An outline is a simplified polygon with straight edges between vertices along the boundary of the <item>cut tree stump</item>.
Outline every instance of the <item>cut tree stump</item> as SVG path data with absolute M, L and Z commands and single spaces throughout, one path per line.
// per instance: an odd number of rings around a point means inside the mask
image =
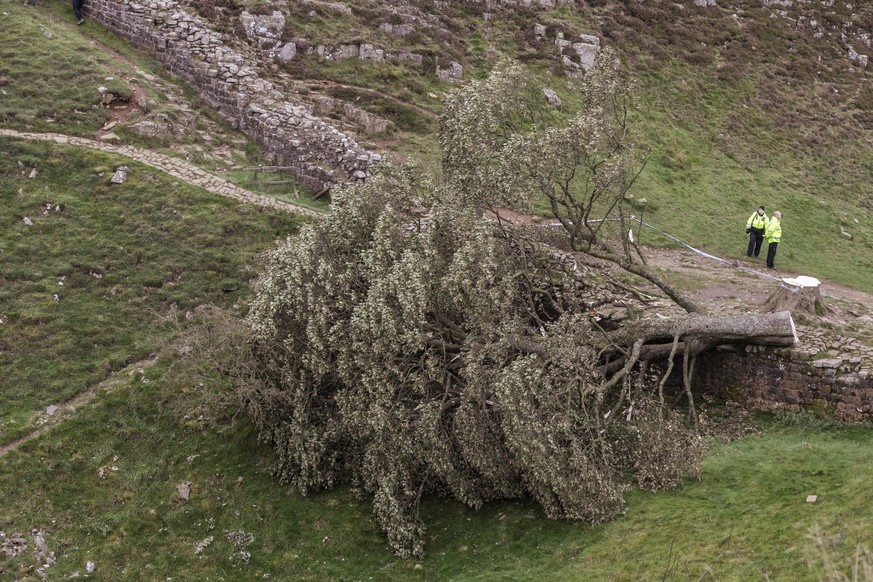
M 763 308 L 765 312 L 789 311 L 794 314 L 799 313 L 816 316 L 823 316 L 831 311 L 823 300 L 820 291 L 820 281 L 816 278 L 805 276 L 797 276 L 799 277 L 782 279 L 779 285 L 766 301 Z

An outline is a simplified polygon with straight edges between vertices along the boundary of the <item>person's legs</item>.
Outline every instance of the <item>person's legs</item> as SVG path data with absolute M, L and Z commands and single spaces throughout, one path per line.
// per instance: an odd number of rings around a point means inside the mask
M 755 239 L 754 253 L 754 257 L 758 257 L 762 246 L 763 240 L 763 232 L 753 232 Z
M 778 243 L 774 242 L 770 242 L 768 247 L 767 260 L 767 267 L 772 268 L 770 269 L 775 269 L 774 262 L 775 257 L 777 249 Z
M 747 251 L 747 257 L 751 257 L 755 246 L 756 238 L 756 233 L 752 230 L 749 236 L 749 241 Z
M 72 7 L 77 21 L 82 21 L 84 17 L 83 15 L 82 8 L 85 0 L 72 0 Z

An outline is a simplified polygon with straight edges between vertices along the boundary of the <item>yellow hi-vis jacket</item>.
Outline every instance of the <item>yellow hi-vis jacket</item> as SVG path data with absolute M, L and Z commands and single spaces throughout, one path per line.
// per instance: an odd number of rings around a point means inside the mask
M 767 224 L 765 231 L 765 236 L 767 239 L 768 243 L 777 243 L 781 241 L 782 232 L 781 221 L 773 216 Z
M 759 215 L 756 210 L 748 219 L 746 228 L 754 228 L 760 230 L 764 230 L 768 223 L 768 218 L 766 213 Z

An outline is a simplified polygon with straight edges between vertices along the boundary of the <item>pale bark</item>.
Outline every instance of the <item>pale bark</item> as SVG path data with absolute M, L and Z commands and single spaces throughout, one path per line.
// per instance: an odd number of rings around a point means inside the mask
M 665 344 L 668 354 L 676 336 L 682 343 L 695 342 L 702 347 L 736 343 L 777 346 L 794 346 L 797 341 L 794 322 L 789 311 L 769 314 L 735 315 L 722 316 L 694 315 L 682 317 L 643 320 L 628 323 L 620 329 L 608 334 L 609 342 L 619 346 L 629 346 L 643 338 L 647 348 L 652 349 L 659 344 Z

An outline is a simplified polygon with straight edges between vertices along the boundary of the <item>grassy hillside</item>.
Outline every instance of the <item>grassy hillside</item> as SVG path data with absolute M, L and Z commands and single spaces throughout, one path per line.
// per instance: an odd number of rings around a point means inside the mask
M 835 427 L 810 415 L 791 420 L 759 419 L 760 433 L 712 446 L 699 481 L 667 493 L 629 492 L 627 515 L 601 527 L 546 520 L 533 502 L 490 504 L 477 513 L 436 497 L 425 502 L 429 554 L 419 562 L 395 559 L 372 520 L 370 503 L 344 488 L 303 498 L 274 480 L 271 452 L 259 444 L 247 420 L 236 415 L 225 370 L 239 345 L 238 316 L 244 312 L 258 253 L 298 227 L 297 219 L 222 200 L 119 157 L 2 138 L 0 147 L 0 320 L 0 445 L 27 433 L 45 420 L 40 412 L 120 371 L 117 388 L 98 391 L 98 399 L 64 424 L 0 458 L 0 531 L 25 537 L 28 547 L 13 557 L 0 552 L 0 579 L 65 579 L 95 563 L 95 579 L 253 580 L 445 580 L 820 580 L 849 574 L 857 552 L 869 548 L 872 511 L 864 496 L 873 477 L 873 434 L 868 427 Z M 870 288 L 869 131 L 854 82 L 830 52 L 819 83 L 784 85 L 805 63 L 797 52 L 776 68 L 772 47 L 734 73 L 753 51 L 734 54 L 728 71 L 698 43 L 713 47 L 724 15 L 685 9 L 701 22 L 644 18 L 633 11 L 668 7 L 655 1 L 606 17 L 616 7 L 605 2 L 584 12 L 551 11 L 535 17 L 551 26 L 596 27 L 609 42 L 623 43 L 642 84 L 640 117 L 653 153 L 637 194 L 652 201 L 647 217 L 695 245 L 737 257 L 744 247 L 743 220 L 759 202 L 785 210 L 786 236 L 778 264 Z M 106 36 L 93 22 L 73 28 L 66 3 L 43 0 L 44 22 L 22 3 L 0 0 L 0 76 L 9 79 L 0 102 L 0 127 L 92 135 L 107 118 L 90 91 L 79 93 L 76 84 L 104 83 L 126 68 L 89 40 Z M 451 22 L 449 42 L 470 43 L 457 52 L 477 74 L 496 55 L 533 40 L 504 36 L 525 10 L 477 30 L 474 10 L 467 5 Z M 519 52 L 545 80 L 551 67 L 532 44 Z M 158 72 L 136 52 L 104 37 L 142 70 Z M 110 172 L 121 162 L 131 166 L 123 186 L 108 185 Z M 646 27 L 655 21 L 690 30 L 682 37 Z M 402 132 L 397 143 L 417 139 L 425 152 L 433 136 Z M 162 355 L 151 368 L 128 367 L 157 351 Z M 839 224 L 854 234 L 853 240 L 840 248 Z M 43 74 L 22 74 L 37 59 Z M 425 76 L 422 87 L 446 88 Z M 46 551 L 38 549 L 35 532 L 42 532 Z M 156 107 L 173 107 L 154 92 Z M 427 94 L 417 105 L 434 106 Z M 759 26 L 747 21 L 746 36 Z
M 436 68 L 455 60 L 465 66 L 465 78 L 482 77 L 504 55 L 523 60 L 544 85 L 560 88 L 566 72 L 554 41 L 559 33 L 572 42 L 584 33 L 597 35 L 605 45 L 617 46 L 639 84 L 638 128 L 651 154 L 635 194 L 648 200 L 646 218 L 691 244 L 724 257 L 745 259 L 745 220 L 758 204 L 783 211 L 784 237 L 777 264 L 782 269 L 836 280 L 867 290 L 873 289 L 873 199 L 868 186 L 873 178 L 873 96 L 867 68 L 850 58 L 850 49 L 868 53 L 873 9 L 843 1 L 765 6 L 758 0 L 743 0 L 709 8 L 664 0 L 579 2 L 546 11 L 462 1 L 395 0 L 376 4 L 363 0 L 346 0 L 351 14 L 341 13 L 327 4 L 229 0 L 218 4 L 190 0 L 191 7 L 239 42 L 248 42 L 239 25 L 239 15 L 245 8 L 259 15 L 282 9 L 287 21 L 283 42 L 297 42 L 302 48 L 286 68 L 305 98 L 324 94 L 353 102 L 393 121 L 394 133 L 369 145 L 416 156 L 433 169 L 437 159 L 432 138 L 433 121 L 411 106 L 438 112 L 437 95 L 451 86 L 436 79 Z M 369 43 L 390 52 L 410 51 L 423 56 L 422 64 L 321 59 L 304 48 Z M 409 24 L 412 32 L 399 37 L 387 27 Z M 410 104 L 404 111 L 393 109 L 388 97 Z M 569 107 L 575 102 L 571 88 L 561 93 Z M 535 23 L 545 27 L 545 35 L 536 35 Z M 350 86 L 338 91 L 332 82 Z
M 651 145 L 652 157 L 638 185 L 637 196 L 647 197 L 652 206 L 647 213 L 651 222 L 678 236 L 690 244 L 725 257 L 744 259 L 746 239 L 743 230 L 746 219 L 758 204 L 765 204 L 769 212 L 782 210 L 785 235 L 779 251 L 777 266 L 785 270 L 813 275 L 838 281 L 866 290 L 872 286 L 873 237 L 869 193 L 870 169 L 862 157 L 873 153 L 866 144 L 823 143 L 811 151 L 795 146 L 792 136 L 776 128 L 770 131 L 758 113 L 751 111 L 738 129 L 730 129 L 737 121 L 714 114 L 694 118 L 674 113 L 661 113 L 653 105 L 646 120 Z M 748 98 L 740 88 L 723 87 L 717 94 L 718 99 L 741 107 Z M 671 84 L 659 98 L 667 102 L 680 99 L 678 84 Z M 841 226 L 852 235 L 851 241 L 841 234 Z M 757 123 L 766 127 L 754 129 Z
M 246 207 L 187 186 L 123 157 L 0 137 L 0 198 L 6 211 L 0 219 L 0 367 L 3 371 L 0 394 L 0 444 L 7 443 L 30 431 L 44 420 L 38 413 L 47 406 L 60 404 L 131 363 L 147 357 L 176 332 L 176 322 L 200 305 L 210 303 L 230 307 L 238 303 L 255 272 L 256 256 L 275 240 L 297 229 L 297 218 Z M 88 39 L 69 19 L 69 5 L 31 6 L 6 2 L 0 22 L 0 78 L 4 79 L 0 101 L 0 127 L 21 130 L 59 132 L 92 138 L 114 111 L 100 105 L 102 85 L 119 95 L 132 94 L 134 84 L 154 97 L 153 108 L 168 107 L 184 90 L 147 72 L 158 68 L 133 50 L 123 56 Z M 119 165 L 129 166 L 129 179 L 122 185 L 111 185 L 108 180 Z M 213 134 L 236 140 L 240 137 L 223 127 Z M 168 153 L 184 156 L 184 150 L 162 149 Z
M 0 247 L 4 256 L 0 269 L 0 362 L 4 370 L 3 390 L 0 394 L 0 443 L 7 442 L 31 427 L 33 412 L 50 404 L 58 404 L 129 363 L 141 359 L 161 345 L 173 328 L 169 321 L 207 302 L 231 307 L 247 287 L 256 254 L 277 239 L 296 230 L 296 219 L 238 205 L 173 182 L 137 164 L 129 164 L 130 179 L 123 185 L 109 185 L 109 178 L 123 159 L 68 149 L 1 139 L 4 155 L 0 160 L 0 199 L 7 211 L 0 220 Z
M 0 33 L 0 126 L 21 131 L 54 132 L 142 146 L 164 154 L 182 158 L 209 171 L 223 174 L 228 180 L 256 192 L 318 209 L 326 208 L 326 201 L 312 201 L 308 191 L 286 175 L 257 175 L 251 168 L 271 163 L 256 144 L 224 123 L 219 114 L 202 101 L 190 87 L 162 70 L 158 63 L 89 19 L 82 27 L 75 26 L 69 2 L 43 0 L 27 3 L 4 1 Z M 131 128 L 139 122 L 152 122 L 171 129 L 166 135 L 144 135 Z M 111 101 L 104 104 L 104 95 L 111 95 Z

